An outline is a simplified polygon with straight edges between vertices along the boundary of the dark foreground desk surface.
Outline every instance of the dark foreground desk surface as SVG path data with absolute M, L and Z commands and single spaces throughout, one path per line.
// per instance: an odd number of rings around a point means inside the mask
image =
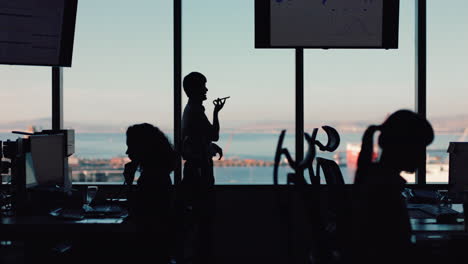
M 23 234 L 44 234 L 46 233 L 53 234 L 58 232 L 63 233 L 69 233 L 110 232 L 125 233 L 134 231 L 134 227 L 128 224 L 124 224 L 124 218 L 113 217 L 103 218 L 87 218 L 79 220 L 74 220 L 64 219 L 48 215 L 42 216 L 6 216 L 0 217 L 0 234 L 4 235 L 8 233 Z M 446 224 L 437 223 L 436 218 L 410 218 L 413 233 L 426 232 L 465 232 L 465 230 L 463 218 L 459 218 L 456 223 Z M 462 214 L 462 205 L 458 204 L 451 207 Z
M 0 217 L 0 238 L 7 246 L 0 245 L 0 263 L 122 263 L 128 263 L 128 261 L 117 261 L 123 257 L 123 252 L 126 257 L 122 259 L 131 259 L 126 254 L 123 245 L 135 237 L 136 231 L 134 226 L 125 222 L 123 218 L 87 218 L 80 220 L 67 220 L 48 215 L 41 216 L 24 216 Z
M 43 239 L 66 238 L 82 238 L 90 236 L 99 236 L 99 234 L 113 234 L 117 236 L 120 235 L 128 234 L 134 231 L 134 227 L 128 224 L 124 224 L 124 218 L 103 218 L 75 220 L 69 220 L 61 219 L 51 216 L 16 216 L 12 217 L 0 217 L 0 240 L 15 239 Z

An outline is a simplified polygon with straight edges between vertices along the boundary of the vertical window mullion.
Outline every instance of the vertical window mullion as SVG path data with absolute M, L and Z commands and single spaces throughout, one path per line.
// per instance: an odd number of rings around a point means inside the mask
M 415 82 L 416 98 L 415 104 L 416 112 L 426 118 L 427 116 L 427 105 L 426 100 L 427 98 L 426 91 L 427 53 L 426 51 L 427 47 L 427 37 L 426 32 L 427 28 L 426 23 L 426 0 L 416 0 L 416 29 L 415 47 L 416 51 L 415 53 L 416 57 L 415 62 L 416 71 Z M 426 155 L 427 151 L 425 148 L 424 152 L 418 155 L 424 155 L 424 163 L 419 164 L 416 174 L 416 184 L 426 184 Z

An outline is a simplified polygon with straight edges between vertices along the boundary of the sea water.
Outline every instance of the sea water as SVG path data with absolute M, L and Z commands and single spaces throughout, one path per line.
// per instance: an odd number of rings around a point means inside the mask
M 273 160 L 278 141 L 279 133 L 225 133 L 220 135 L 220 140 L 216 143 L 223 148 L 224 158 L 251 159 L 269 161 Z M 107 159 L 125 156 L 126 146 L 124 133 L 76 133 L 75 138 L 75 156 L 79 158 L 98 159 Z M 273 184 L 273 167 L 266 167 L 214 167 L 217 184 Z M 440 156 L 442 160 L 446 160 L 448 156 L 447 150 L 449 142 L 458 141 L 461 135 L 453 134 L 444 134 L 442 135 L 437 135 L 434 141 L 428 148 L 429 155 Z M 360 144 L 362 133 L 344 133 L 340 135 L 341 139 L 341 143 L 339 147 L 335 152 L 339 152 L 345 155 L 346 147 L 346 143 L 351 143 Z M 295 139 L 293 133 L 287 133 L 283 144 L 283 148 L 287 148 L 294 157 L 295 149 Z M 354 172 L 350 169 L 345 167 L 341 167 L 342 172 L 346 183 L 352 183 Z M 279 179 L 280 183 L 286 183 L 286 174 L 293 171 L 285 165 L 279 169 Z M 9 133 L 0 133 L 0 141 L 6 141 L 7 139 L 14 140 L 20 136 Z M 317 156 L 333 159 L 333 153 L 318 151 Z M 317 139 L 326 145 L 326 135 L 319 134 Z M 307 146 L 304 140 L 304 149 L 307 150 Z M 172 141 L 172 135 L 168 134 L 170 141 Z M 305 175 L 307 179 L 308 174 L 306 171 Z

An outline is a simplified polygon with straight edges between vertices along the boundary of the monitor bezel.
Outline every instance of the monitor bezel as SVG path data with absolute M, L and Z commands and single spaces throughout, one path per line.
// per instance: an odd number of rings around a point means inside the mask
M 304 49 L 398 49 L 399 37 L 399 18 L 400 0 L 383 0 L 383 16 L 382 45 L 376 46 L 371 45 L 367 46 L 321 46 L 299 45 L 277 46 L 272 46 L 270 36 L 270 6 L 271 0 L 255 0 L 255 48 L 260 49 L 289 49 L 293 48 L 297 49 L 301 48 Z
M 77 8 L 78 0 L 64 0 L 64 10 L 62 32 L 62 36 L 60 44 L 60 53 L 58 57 L 59 59 L 58 63 L 28 63 L 9 61 L 0 61 L 0 65 L 10 65 L 33 66 L 41 66 L 64 67 L 72 67 L 72 62 L 74 43 L 75 30 L 76 24 Z M 61 48 L 63 47 L 70 47 L 67 49 Z

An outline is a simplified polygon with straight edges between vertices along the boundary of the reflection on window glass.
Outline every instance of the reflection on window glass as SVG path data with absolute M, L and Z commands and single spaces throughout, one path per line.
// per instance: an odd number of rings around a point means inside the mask
M 231 96 L 220 113 L 221 136 L 218 143 L 224 149 L 224 158 L 220 161 L 215 161 L 214 168 L 216 184 L 272 184 L 273 167 L 272 163 L 279 135 L 282 129 L 287 129 L 287 135 L 284 145 L 294 154 L 294 113 L 295 109 L 294 50 L 267 50 L 254 48 L 254 1 L 247 1 L 196 0 L 198 1 L 184 1 L 183 10 L 183 76 L 193 71 L 201 72 L 207 77 L 208 99 L 204 103 L 206 116 L 212 121 L 213 105 L 211 100 L 221 97 Z M 279 175 L 281 183 L 286 183 L 287 165 L 283 162 Z M 185 94 L 183 94 L 183 105 L 187 102 Z
M 468 58 L 466 50 L 468 43 L 468 37 L 466 33 L 466 24 L 468 20 L 465 11 L 468 7 L 468 2 L 461 0 L 453 0 L 448 4 L 443 1 L 431 0 L 427 3 L 428 12 L 427 30 L 427 79 L 427 91 L 428 99 L 427 104 L 428 116 L 435 129 L 435 141 L 428 149 L 427 161 L 427 182 L 436 183 L 448 183 L 448 155 L 447 150 L 450 142 L 467 141 L 468 137 L 468 114 L 466 100 L 468 96 L 466 69 Z
M 334 152 L 319 152 L 318 156 L 333 160 L 339 165 L 346 183 L 353 183 L 363 133 L 370 124 L 382 124 L 387 116 L 400 109 L 414 109 L 414 62 L 415 58 L 414 47 L 415 8 L 413 1 L 401 1 L 400 12 L 399 49 L 385 50 L 380 49 L 374 50 L 365 49 L 355 50 L 307 50 L 305 60 L 305 127 L 307 131 L 326 125 L 336 128 L 342 138 L 339 148 Z M 403 173 L 402 176 L 409 182 L 414 182 L 414 174 Z M 326 142 L 326 134 L 320 130 L 318 137 L 322 142 Z M 376 160 L 379 154 L 376 137 L 374 143 Z
M 157 126 L 168 135 L 172 143 L 173 125 L 173 105 L 172 56 L 173 52 L 172 33 L 172 3 L 168 1 L 158 1 L 142 0 L 136 6 L 133 2 L 118 0 L 102 0 L 98 1 L 81 1 L 78 6 L 73 65 L 64 71 L 64 111 L 65 127 L 76 129 L 75 154 L 69 160 L 73 173 L 72 180 L 76 182 L 123 182 L 123 166 L 128 160 L 125 154 L 126 148 L 125 132 L 127 127 L 133 124 L 146 122 Z

